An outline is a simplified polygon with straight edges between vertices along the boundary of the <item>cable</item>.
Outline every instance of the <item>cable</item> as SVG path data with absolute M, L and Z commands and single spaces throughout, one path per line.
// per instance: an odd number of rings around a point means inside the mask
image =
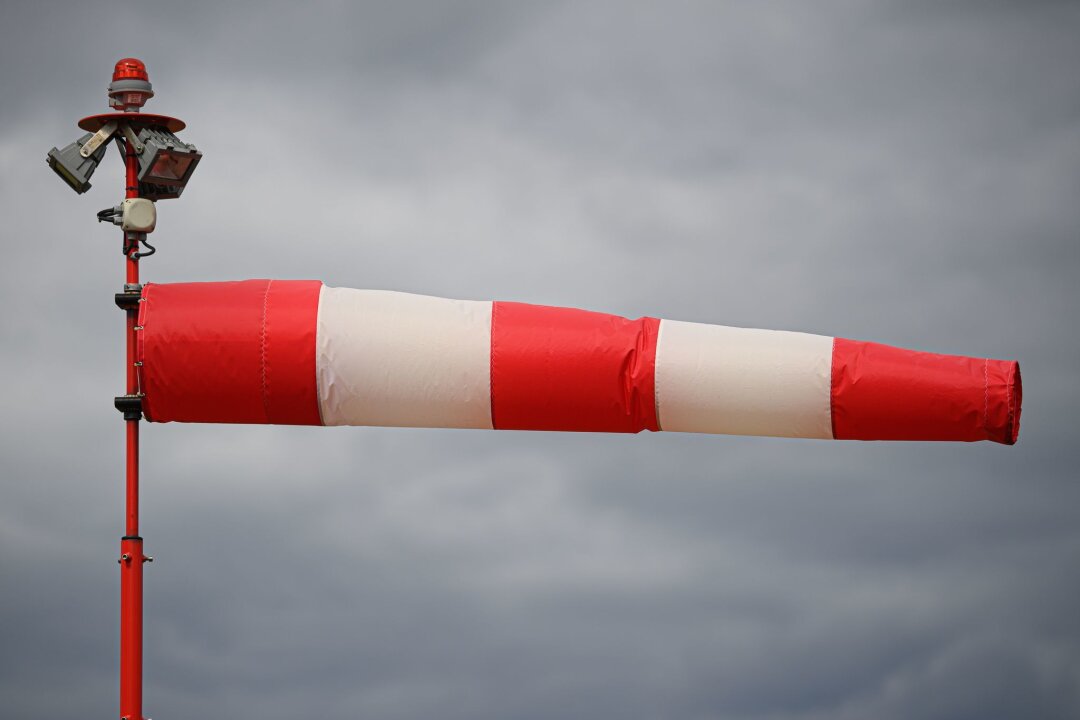
M 156 248 L 152 245 L 146 241 L 144 234 L 138 241 L 148 248 L 149 248 L 150 252 L 145 253 L 135 252 L 133 256 L 136 261 L 141 258 L 150 256 L 156 253 Z
M 116 207 L 107 208 L 97 212 L 97 218 L 98 222 L 110 222 L 114 224 L 119 224 L 115 218 L 121 217 L 122 211 L 119 206 L 114 206 Z

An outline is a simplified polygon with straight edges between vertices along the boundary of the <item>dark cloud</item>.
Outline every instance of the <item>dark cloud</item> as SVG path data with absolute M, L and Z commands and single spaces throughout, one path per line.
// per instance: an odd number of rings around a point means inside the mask
M 151 109 L 182 115 L 205 158 L 182 201 L 161 203 L 157 255 L 143 266 L 152 281 L 280 276 L 459 297 L 514 299 L 736 325 L 805 330 L 948 352 L 1020 359 L 1025 375 L 1025 421 L 1018 446 L 846 443 L 671 435 L 631 437 L 420 430 L 149 426 L 144 431 L 143 535 L 157 562 L 147 570 L 146 712 L 153 717 L 731 718 L 735 719 L 1069 717 L 1080 715 L 1080 494 L 1075 433 L 1080 208 L 1080 7 L 1075 3 L 485 3 L 6 3 L 0 11 L 0 192 L 6 239 L 0 271 L 0 391 L 0 716 L 58 719 L 115 714 L 118 586 L 114 569 L 122 496 L 122 426 L 110 403 L 121 382 L 121 321 L 109 298 L 122 278 L 115 231 L 93 224 L 93 213 L 119 197 L 118 158 L 108 157 L 87 195 L 75 197 L 44 167 L 44 153 L 75 138 L 74 120 L 102 110 L 111 64 L 126 54 L 146 59 L 158 94 Z

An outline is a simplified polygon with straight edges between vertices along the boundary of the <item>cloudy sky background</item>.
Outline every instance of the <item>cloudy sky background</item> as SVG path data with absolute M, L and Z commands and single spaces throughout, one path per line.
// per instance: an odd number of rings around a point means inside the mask
M 122 391 L 122 317 L 110 301 L 123 279 L 118 231 L 94 223 L 94 213 L 121 198 L 120 159 L 111 150 L 86 195 L 76 197 L 43 163 L 47 150 L 75 139 L 77 118 L 103 111 L 112 63 L 129 54 L 146 60 L 157 95 L 146 109 L 183 117 L 205 157 L 183 199 L 159 204 L 158 254 L 142 265 L 146 281 L 313 277 L 335 285 L 567 305 L 618 313 L 840 335 L 929 350 L 1021 360 L 1026 402 L 1018 446 L 852 443 L 654 434 L 617 436 L 392 429 L 165 426 L 144 427 L 142 528 L 147 554 L 145 714 L 157 718 L 461 718 L 898 719 L 1080 716 L 1080 446 L 1077 442 L 1080 289 L 1080 4 L 1067 2 L 419 3 L 7 3 L 0 4 L 0 333 L 0 716 L 54 720 L 117 716 L 118 538 L 122 533 L 122 424 L 110 400 Z

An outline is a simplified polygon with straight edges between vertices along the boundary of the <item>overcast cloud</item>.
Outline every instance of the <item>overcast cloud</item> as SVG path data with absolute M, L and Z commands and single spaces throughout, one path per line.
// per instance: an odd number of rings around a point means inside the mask
M 146 570 L 146 714 L 154 718 L 633 719 L 1080 718 L 1080 446 L 1077 442 L 1080 287 L 1080 10 L 1078 2 L 386 3 L 314 2 L 5 2 L 0 7 L 0 334 L 0 717 L 56 720 L 117 717 L 118 539 L 122 532 L 122 423 L 110 400 L 122 391 L 122 318 L 110 299 L 123 280 L 118 233 L 93 218 L 121 197 L 120 161 L 110 152 L 85 196 L 74 195 L 44 165 L 46 151 L 76 138 L 76 119 L 103 111 L 113 63 L 129 54 L 146 60 L 157 95 L 146 109 L 181 116 L 205 157 L 182 200 L 160 202 L 156 255 L 143 263 L 143 279 L 159 282 L 281 276 L 462 298 L 518 300 L 715 323 L 824 333 L 937 351 L 1020 360 L 1025 379 L 1024 420 L 1018 446 L 854 443 L 655 434 L 624 436 L 396 429 L 144 426 L 142 532 L 155 563 Z

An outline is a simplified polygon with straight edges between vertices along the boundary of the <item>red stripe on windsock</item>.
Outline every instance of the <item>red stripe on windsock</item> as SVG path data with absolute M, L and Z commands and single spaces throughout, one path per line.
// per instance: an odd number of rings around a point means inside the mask
M 309 425 L 321 425 L 316 379 L 315 350 L 320 281 L 251 280 L 242 282 L 146 284 L 139 314 L 140 331 L 138 349 L 147 418 L 157 422 L 267 423 Z
M 493 427 L 500 429 L 617 432 L 638 432 L 644 429 L 658 430 L 655 401 L 654 369 L 659 320 L 652 318 L 628 319 L 617 316 L 574 309 L 495 301 L 492 313 L 491 342 L 491 395 Z
M 1022 389 L 1018 363 L 912 351 L 879 344 L 835 338 L 832 368 L 832 417 L 834 437 L 838 439 L 975 441 L 988 440 L 1011 445 L 1016 442 L 1019 430 Z

